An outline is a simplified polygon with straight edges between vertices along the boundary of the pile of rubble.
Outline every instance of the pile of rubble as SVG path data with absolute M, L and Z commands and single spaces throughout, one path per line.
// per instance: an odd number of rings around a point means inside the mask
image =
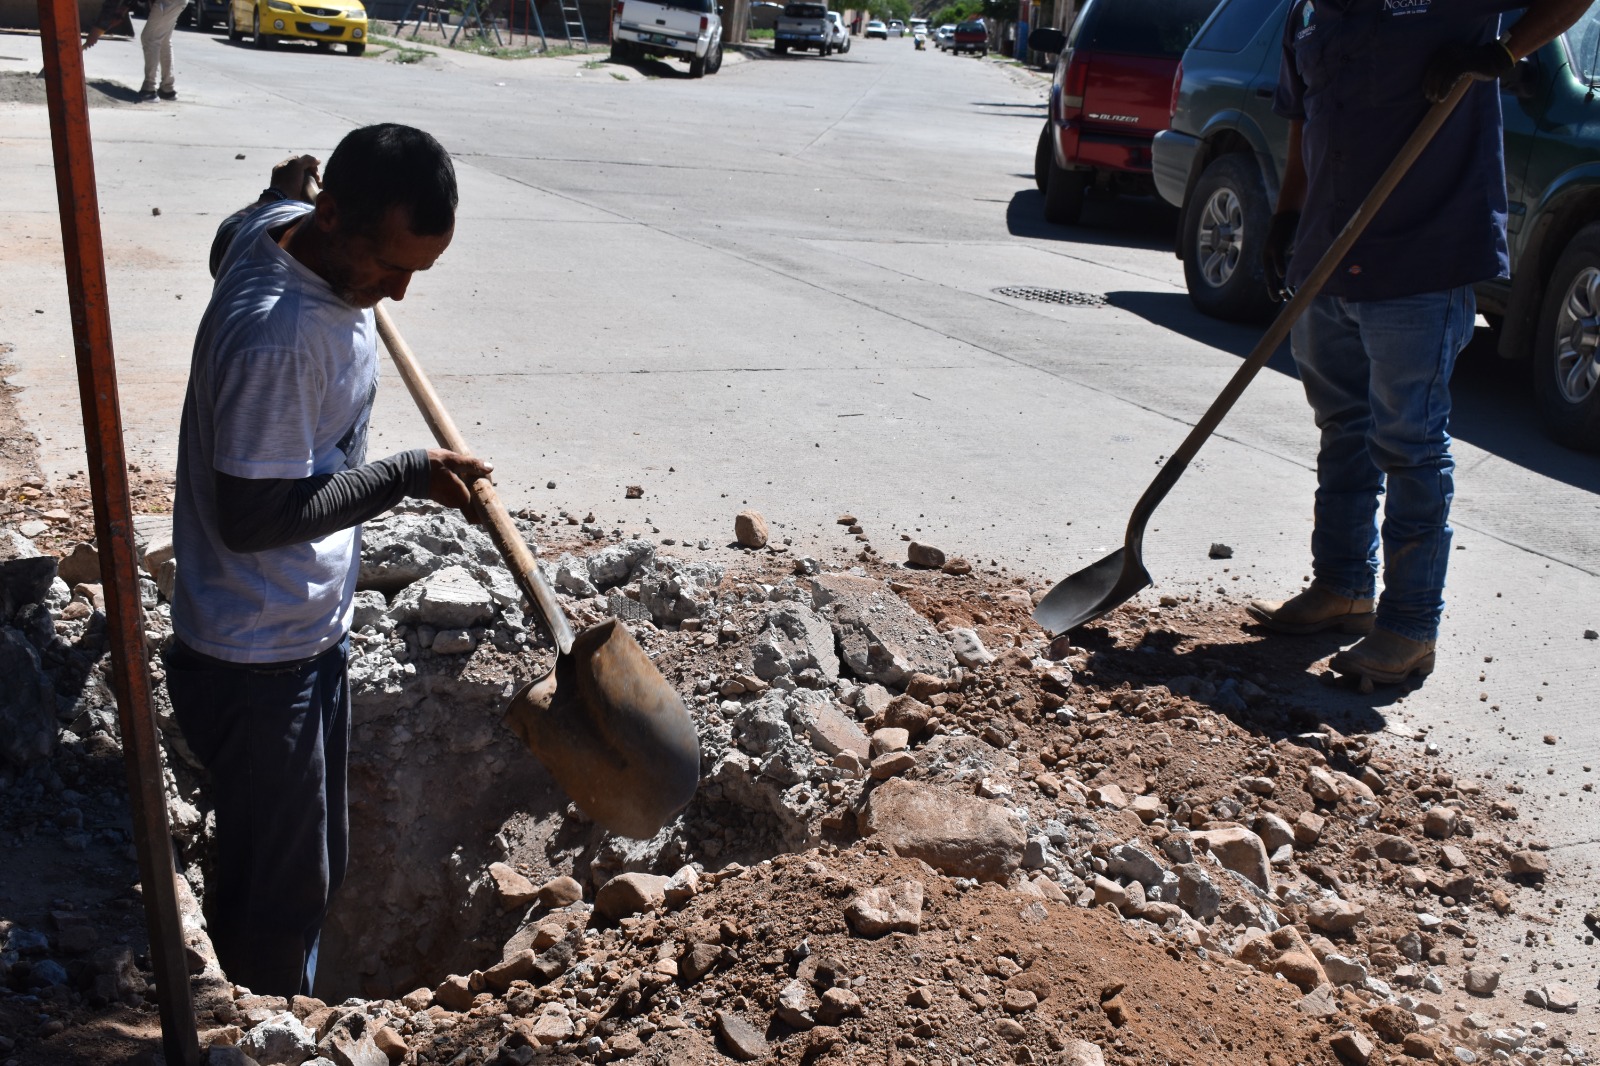
M 1170 597 L 1157 609 L 1128 608 L 1071 643 L 1049 641 L 1029 620 L 1034 591 L 946 564 L 919 544 L 913 568 L 866 558 L 845 573 L 773 548 L 690 560 L 581 522 L 568 549 L 540 563 L 577 624 L 619 616 L 683 695 L 701 735 L 703 782 L 691 807 L 649 841 L 610 837 L 572 808 L 497 718 L 516 686 L 545 667 L 551 651 L 486 537 L 453 514 L 418 505 L 367 525 L 353 639 L 352 873 L 328 923 L 319 986 L 344 1005 L 256 996 L 243 989 L 204 997 L 213 1062 L 350 1064 L 562 1061 L 981 1062 L 1587 1062 L 1565 1022 L 1581 996 L 1559 973 L 1514 1004 L 1496 990 L 1504 962 L 1484 936 L 1551 875 L 1545 850 L 1521 830 L 1514 792 L 1454 775 L 1433 750 L 1340 733 L 1289 703 L 1264 671 L 1173 652 L 1201 625 L 1239 627 L 1207 606 Z M 30 562 L 26 538 L 1 532 L 6 664 L 4 794 L 39 806 L 61 801 L 61 760 L 117 743 L 92 583 L 56 577 L 57 560 Z M 70 917 L 52 934 L 0 922 L 9 993 L 84 1004 L 114 1000 L 94 966 L 69 975 Z M 169 730 L 169 802 L 192 882 L 202 896 L 210 829 L 198 776 Z M 169 638 L 170 546 L 152 526 L 142 543 L 151 647 Z M 529 537 L 548 542 L 567 522 L 523 514 Z M 741 542 L 765 528 L 742 516 Z

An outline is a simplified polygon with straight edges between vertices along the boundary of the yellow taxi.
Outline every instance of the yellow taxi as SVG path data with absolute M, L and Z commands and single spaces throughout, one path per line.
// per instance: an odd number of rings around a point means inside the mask
M 257 48 L 268 48 L 285 38 L 314 40 L 321 50 L 329 51 L 335 43 L 343 43 L 351 56 L 361 56 L 365 51 L 368 28 L 367 13 L 359 0 L 230 0 L 227 18 L 228 38 L 236 43 L 249 35 Z

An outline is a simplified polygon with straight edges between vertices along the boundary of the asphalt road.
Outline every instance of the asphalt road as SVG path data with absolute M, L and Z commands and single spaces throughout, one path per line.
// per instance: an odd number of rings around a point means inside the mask
M 996 62 L 914 51 L 909 41 L 857 41 L 849 56 L 731 60 L 716 77 L 691 81 L 676 63 L 621 69 L 561 59 L 510 63 L 465 56 L 405 65 L 287 47 L 264 53 L 191 32 L 178 36 L 179 105 L 99 107 L 93 115 L 130 455 L 170 470 L 193 330 L 208 292 L 204 255 L 217 220 L 257 195 L 271 163 L 294 150 L 325 154 L 352 125 L 401 120 L 432 130 L 456 156 L 463 201 L 454 245 L 394 313 L 470 440 L 494 461 L 509 505 L 594 512 L 602 523 L 688 542 L 727 543 L 737 509 L 757 507 L 796 550 L 836 560 L 859 546 L 833 524 L 839 512 L 858 515 L 882 553 L 899 553 L 901 531 L 982 563 L 1053 581 L 1116 547 L 1131 503 L 1254 342 L 1252 331 L 1206 320 L 1191 309 L 1169 245 L 1173 214 L 1152 200 L 1092 201 L 1081 228 L 1048 227 L 1030 177 L 1045 83 Z M 1299 695 L 1334 720 L 1375 715 L 1402 744 L 1424 725 L 1460 771 L 1522 778 L 1528 835 L 1554 844 L 1574 879 L 1557 892 L 1592 899 L 1600 829 L 1590 767 L 1600 760 L 1594 696 L 1600 622 L 1600 464 L 1550 444 L 1539 431 L 1525 369 L 1496 362 L 1483 348 L 1458 373 L 1456 543 L 1438 673 L 1415 694 L 1360 697 L 1303 681 Z M 1157 515 L 1145 551 L 1159 590 L 1235 600 L 1293 592 L 1305 575 L 1316 434 L 1286 357 L 1258 380 Z M 0 236 L 0 338 L 12 342 L 22 407 L 54 475 L 83 465 L 44 109 L 0 104 L 0 175 L 10 192 Z M 391 374 L 375 423 L 376 454 L 425 443 L 425 430 Z M 138 48 L 110 41 L 89 54 L 90 75 L 138 84 Z M 1057 306 L 998 295 L 1011 285 L 1103 296 L 1103 306 Z M 38 70 L 37 39 L 0 35 L 0 70 Z M 1591 967 L 1593 952 L 1559 937 L 1548 956 Z M 1213 541 L 1234 548 L 1227 563 L 1207 558 Z

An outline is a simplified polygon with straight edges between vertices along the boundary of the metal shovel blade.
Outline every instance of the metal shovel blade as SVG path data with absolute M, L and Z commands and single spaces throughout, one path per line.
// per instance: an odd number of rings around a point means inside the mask
M 1066 633 L 1106 614 L 1152 584 L 1152 580 L 1138 555 L 1123 547 L 1057 583 L 1036 607 L 1032 615 L 1043 628 L 1052 634 Z
M 561 789 L 594 821 L 611 832 L 636 839 L 648 839 L 691 801 L 699 780 L 699 739 L 683 702 L 623 625 L 612 619 L 584 631 L 575 638 L 570 655 L 560 655 L 552 672 L 522 688 L 509 705 L 504 720 L 553 775 Z

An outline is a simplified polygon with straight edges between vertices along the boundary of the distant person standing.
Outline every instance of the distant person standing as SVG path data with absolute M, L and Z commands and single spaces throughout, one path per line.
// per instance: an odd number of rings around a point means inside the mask
M 140 102 L 176 99 L 171 40 L 176 23 L 188 0 L 149 0 L 148 14 L 140 39 L 144 57 L 144 75 L 138 98 Z M 83 46 L 86 50 L 93 46 L 101 36 L 119 23 L 126 21 L 133 0 L 104 0 L 100 14 L 86 35 Z

